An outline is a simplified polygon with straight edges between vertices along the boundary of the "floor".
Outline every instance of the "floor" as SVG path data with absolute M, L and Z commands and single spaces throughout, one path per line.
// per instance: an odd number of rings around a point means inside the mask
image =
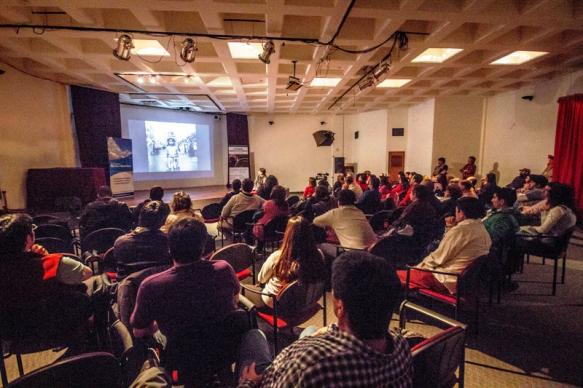
M 465 382 L 467 387 L 570 387 L 583 386 L 583 286 L 583 235 L 579 230 L 569 249 L 565 285 L 559 285 L 556 296 L 551 296 L 552 264 L 542 265 L 540 258 L 531 258 L 530 264 L 525 265 L 524 273 L 514 276 L 519 283 L 519 289 L 503 295 L 501 304 L 483 305 L 480 317 L 480 327 L 478 335 L 470 334 L 467 340 Z M 48 351 L 23 357 L 25 371 L 30 371 L 52 362 L 61 355 L 64 351 Z M 438 327 L 414 319 L 406 327 L 428 337 L 439 331 Z M 17 375 L 15 361 L 12 357 L 7 360 L 9 378 L 14 379 Z M 322 326 L 322 315 L 318 314 L 304 325 Z M 334 322 L 333 310 L 329 307 L 327 312 L 328 322 Z M 395 314 L 390 325 L 395 327 L 399 324 Z M 213 200 L 199 200 L 197 206 Z M 213 234 L 217 230 L 211 226 L 208 230 Z M 328 306 L 331 306 L 331 297 L 328 293 Z M 450 314 L 447 310 L 440 309 L 443 314 Z

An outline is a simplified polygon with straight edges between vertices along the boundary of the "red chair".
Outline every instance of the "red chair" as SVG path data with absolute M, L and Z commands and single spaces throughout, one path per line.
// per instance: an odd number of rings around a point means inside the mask
M 236 243 L 220 249 L 214 252 L 210 258 L 210 260 L 223 260 L 227 262 L 232 266 L 236 273 L 238 280 L 241 281 L 252 276 L 253 284 L 255 284 L 256 275 L 255 270 L 255 249 L 247 244 L 241 243 Z
M 462 306 L 475 305 L 474 316 L 475 327 L 476 333 L 478 329 L 479 307 L 482 284 L 480 275 L 485 264 L 490 258 L 490 255 L 484 255 L 476 259 L 459 274 L 414 267 L 408 267 L 405 291 L 405 299 L 408 300 L 411 290 L 414 290 L 419 297 L 427 298 L 447 305 L 454 308 L 454 316 L 457 321 Z M 410 280 L 410 271 L 420 271 L 446 275 L 455 276 L 457 280 L 456 289 L 457 290 L 455 294 L 441 292 L 426 288 L 421 288 L 417 285 L 411 287 Z
M 446 317 L 442 315 L 407 301 L 401 304 L 399 313 L 400 329 L 406 329 L 406 311 L 410 310 L 447 326 L 448 328 L 412 347 L 413 369 L 413 386 L 422 388 L 445 387 L 452 387 L 457 383 L 460 388 L 464 387 L 465 363 L 465 339 L 466 325 Z M 456 377 L 456 370 L 460 370 Z

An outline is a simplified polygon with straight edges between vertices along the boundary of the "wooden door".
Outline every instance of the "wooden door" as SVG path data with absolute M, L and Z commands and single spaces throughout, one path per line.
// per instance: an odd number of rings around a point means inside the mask
M 404 171 L 405 151 L 394 151 L 388 153 L 388 173 L 390 176 L 391 181 L 395 182 L 399 180 L 398 174 L 400 171 Z

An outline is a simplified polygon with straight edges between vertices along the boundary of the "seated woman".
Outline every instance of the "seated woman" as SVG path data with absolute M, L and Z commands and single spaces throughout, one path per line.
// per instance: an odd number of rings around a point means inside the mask
M 389 177 L 390 176 L 382 175 L 380 177 L 380 186 L 379 191 L 381 195 L 381 200 L 382 202 L 386 201 L 391 192 L 391 187 Z
M 496 175 L 490 171 L 483 180 L 482 184 L 478 192 L 478 197 L 487 208 L 490 208 L 492 199 L 493 196 L 498 187 L 496 183 Z
M 572 187 L 561 183 L 551 182 L 549 188 L 547 195 L 547 202 L 549 209 L 541 212 L 541 226 L 523 226 L 520 231 L 533 234 L 544 234 L 554 236 L 560 236 L 575 225 L 577 219 L 575 214 L 572 210 L 574 206 L 574 192 Z
M 303 194 L 303 199 L 306 200 L 314 195 L 316 186 L 316 180 L 314 177 L 310 177 L 308 181 L 308 185 L 305 188 Z
M 192 208 L 192 201 L 189 195 L 183 191 L 179 191 L 174 194 L 172 201 L 170 205 L 171 210 L 171 214 L 167 218 L 165 224 L 160 228 L 163 232 L 167 233 L 171 225 L 175 223 L 184 218 L 193 217 L 204 224 L 204 220 L 201 215 L 196 213 Z
M 245 296 L 253 301 L 258 308 L 273 307 L 273 298 L 267 295 L 276 295 L 282 290 L 284 286 L 296 280 L 309 284 L 321 282 L 325 280 L 325 268 L 321 252 L 317 249 L 310 225 L 302 216 L 291 217 L 288 223 L 282 243 L 281 249 L 274 252 L 270 255 L 262 266 L 257 278 L 260 284 L 264 285 L 261 289 L 263 296 L 249 292 Z
M 286 199 L 286 189 L 279 185 L 277 185 L 272 188 L 270 200 L 264 202 L 262 208 L 263 214 L 256 223 L 253 229 L 253 234 L 258 239 L 262 241 L 264 232 L 264 226 L 274 218 L 280 216 L 287 216 L 289 211 Z

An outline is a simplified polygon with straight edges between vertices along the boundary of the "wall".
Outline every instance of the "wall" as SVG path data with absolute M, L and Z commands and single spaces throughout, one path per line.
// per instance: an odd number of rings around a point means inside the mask
M 256 169 L 263 167 L 267 169 L 267 174 L 274 174 L 283 186 L 289 187 L 291 191 L 302 191 L 307 184 L 307 178 L 317 173 L 325 172 L 332 173 L 333 157 L 336 148 L 341 149 L 337 141 L 341 143 L 342 131 L 342 122 L 339 117 L 310 115 L 292 115 L 282 114 L 276 115 L 254 114 L 249 116 L 250 151 L 254 154 L 254 165 Z M 312 133 L 321 129 L 330 130 L 336 133 L 335 144 L 331 147 L 317 147 L 313 137 Z M 320 125 L 320 121 L 325 121 L 326 125 Z M 273 125 L 269 125 L 268 121 L 273 121 Z
M 528 86 L 521 89 L 500 94 L 487 98 L 486 103 L 486 113 L 484 130 L 483 159 L 478 166 L 485 174 L 497 164 L 500 174 L 500 183 L 504 185 L 511 181 L 513 177 L 517 175 L 520 168 L 529 168 L 535 173 L 541 173 L 547 162 L 546 154 L 554 154 L 554 143 L 558 108 L 557 99 L 562 96 L 578 93 L 583 93 L 583 70 L 566 76 L 540 82 L 535 85 Z M 523 95 L 533 95 L 534 99 L 530 101 L 522 100 Z
M 459 170 L 465 165 L 470 154 L 478 159 L 480 148 L 480 137 L 482 124 L 483 104 L 484 97 L 479 96 L 448 96 L 435 98 L 435 114 L 434 119 L 432 165 L 436 165 L 438 157 L 445 157 L 451 174 L 455 175 L 459 174 Z
M 342 116 L 344 120 L 344 129 L 345 141 L 344 150 L 347 163 L 357 163 L 358 172 L 368 170 L 376 174 L 387 171 L 387 110 L 379 110 L 374 111 Z M 355 131 L 359 131 L 359 138 L 354 140 L 354 135 Z
M 17 209 L 26 207 L 25 179 L 27 170 L 31 168 L 71 167 L 77 166 L 77 156 L 71 124 L 66 86 L 54 82 L 37 79 L 19 72 L 7 66 L 1 66 L 7 72 L 0 77 L 0 129 L 1 133 L 0 150 L 0 188 L 6 190 L 10 208 Z
M 394 109 L 389 109 L 387 112 L 387 151 L 405 151 L 407 146 L 407 139 L 409 131 L 408 125 L 409 111 L 407 108 L 396 108 Z M 392 136 L 392 128 L 404 128 L 404 136 Z
M 434 116 L 435 106 L 435 98 L 409 108 L 408 115 L 408 125 L 405 131 L 408 131 L 406 152 L 405 159 L 405 169 L 408 171 L 415 171 L 424 174 L 430 174 L 432 167 L 433 137 Z

